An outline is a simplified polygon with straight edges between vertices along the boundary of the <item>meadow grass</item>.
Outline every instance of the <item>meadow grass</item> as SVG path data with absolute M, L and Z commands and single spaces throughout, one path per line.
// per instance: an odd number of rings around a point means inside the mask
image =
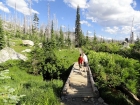
M 33 47 L 27 46 L 22 45 L 22 40 L 18 38 L 15 38 L 10 40 L 15 43 L 15 44 L 11 46 L 9 46 L 17 52 L 25 55 L 26 55 L 26 52 L 22 52 L 23 50 L 28 49 L 33 49 Z
M 60 59 L 68 59 L 70 64 L 72 65 L 73 63 L 78 61 L 79 54 L 80 54 L 78 49 L 61 49 L 63 50 L 59 50 L 55 51 L 56 56 Z
M 24 70 L 19 69 L 18 66 L 14 66 L 9 68 L 9 76 L 11 77 L 10 79 L 6 79 L 0 82 L 1 86 L 8 86 L 14 89 L 15 90 L 13 94 L 16 96 L 25 95 L 24 97 L 20 98 L 20 100 L 18 102 L 19 105 L 21 104 L 30 105 L 59 105 L 60 103 L 59 94 L 62 87 L 63 83 L 61 80 L 57 80 L 47 81 L 48 82 L 44 81 L 43 82 L 42 75 L 34 75 L 26 73 L 26 71 Z M 4 104 L 2 100 L 0 100 L 1 105 Z M 14 105 L 9 102 L 8 105 Z M 1 90 L 0 92 L 1 94 Z
M 1 68 L 2 71 L 3 69 L 4 68 L 5 68 L 9 70 L 9 74 L 8 75 L 12 78 L 8 79 L 5 79 L 1 81 L 0 82 L 0 87 L 7 86 L 15 90 L 12 94 L 15 96 L 25 95 L 25 96 L 20 98 L 20 100 L 18 100 L 18 105 L 56 105 L 60 105 L 60 98 L 59 98 L 61 90 L 63 85 L 63 81 L 58 79 L 56 80 L 47 81 L 43 81 L 43 79 L 42 75 L 38 75 L 28 74 L 26 71 L 31 68 L 25 67 L 20 67 L 19 63 L 13 62 L 12 60 L 8 62 L 9 63 L 4 65 L 9 67 L 6 67 Z M 61 50 L 56 50 L 55 52 L 56 56 L 60 59 L 66 59 L 70 62 L 68 62 L 68 66 L 71 66 L 75 61 L 76 63 L 79 56 L 79 50 L 77 49 L 63 49 Z M 12 42 L 15 42 L 15 45 L 10 47 L 12 48 L 17 52 L 22 54 L 26 54 L 28 55 L 30 54 L 20 52 L 28 48 L 30 49 L 34 49 L 33 48 L 26 46 L 22 46 L 22 40 L 17 38 L 14 39 L 12 39 Z M 0 98 L 0 105 L 5 105 L 2 98 Z M 15 103 L 8 102 L 5 104 L 10 105 L 15 105 Z M 0 90 L 0 95 L 2 92 L 2 90 Z

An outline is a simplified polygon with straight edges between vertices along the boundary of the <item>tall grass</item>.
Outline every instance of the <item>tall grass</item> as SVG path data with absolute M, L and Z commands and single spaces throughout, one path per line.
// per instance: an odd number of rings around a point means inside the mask
M 64 83 L 60 80 L 45 81 L 43 81 L 42 76 L 43 75 L 39 75 L 37 76 L 26 73 L 26 71 L 21 69 L 19 69 L 19 67 L 15 65 L 14 65 L 10 67 L 9 68 L 9 75 L 11 78 L 6 80 L 0 81 L 1 86 L 9 86 L 15 90 L 14 93 L 14 95 L 18 96 L 22 95 L 26 95 L 24 97 L 20 98 L 21 99 L 17 101 L 18 105 L 24 105 L 22 104 L 29 105 L 59 105 L 60 103 L 59 97 L 58 97 L 63 84 Z M 0 105 L 2 105 L 4 104 L 3 100 L 0 100 Z M 7 105 L 13 105 L 16 103 L 7 103 Z M 9 61 L 8 63 L 10 63 Z
M 79 50 L 77 49 L 61 49 L 63 50 L 59 50 L 55 51 L 56 56 L 60 59 L 67 59 L 68 60 L 70 65 L 71 65 L 75 62 L 77 62 L 79 55 Z

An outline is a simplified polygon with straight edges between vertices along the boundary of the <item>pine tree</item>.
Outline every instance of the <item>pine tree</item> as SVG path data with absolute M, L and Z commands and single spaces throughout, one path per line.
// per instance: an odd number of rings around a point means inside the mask
M 57 32 L 55 34 L 56 46 L 59 47 L 59 42 L 60 44 L 59 37 L 59 36 Z
M 87 30 L 86 41 L 86 45 L 90 44 L 89 35 L 88 37 L 88 32 Z
M 4 31 L 3 30 L 2 21 L 0 17 L 0 50 L 4 48 L 5 46 Z
M 38 40 L 38 35 L 37 37 L 38 31 L 39 19 L 36 13 L 35 12 L 33 19 L 32 32 L 33 36 L 29 35 L 31 36 L 29 38 L 34 41 L 38 41 L 37 38 Z
M 60 38 L 59 39 L 61 48 L 65 47 L 64 46 L 64 37 L 62 29 L 62 27 L 60 27 Z
M 33 19 L 33 26 L 32 31 L 34 35 L 36 32 L 37 32 L 39 23 L 39 19 L 36 13 L 35 12 Z
M 140 53 L 140 38 L 138 36 L 134 44 L 134 47 L 132 47 Z
M 95 31 L 94 32 L 93 44 L 97 44 L 97 39 Z
M 52 20 L 51 31 L 51 39 L 49 43 L 47 43 L 51 45 L 49 46 L 53 49 L 57 48 L 56 47 L 56 40 L 54 35 L 54 31 L 53 26 L 54 28 L 53 22 Z
M 70 33 L 69 29 L 68 28 L 68 32 L 67 43 L 70 48 L 71 44 Z
M 80 42 L 80 36 L 81 30 L 80 17 L 80 11 L 79 13 L 80 9 L 78 5 L 77 7 L 77 12 L 76 17 L 75 30 L 75 45 L 76 47 L 80 47 L 81 43 Z
M 53 22 L 52 20 L 51 31 L 51 41 L 55 40 L 54 39 L 54 31 L 53 26 L 54 28 Z
M 82 34 L 82 30 L 81 30 L 79 38 L 79 45 L 80 47 L 84 45 L 85 45 L 86 41 L 85 43 L 85 37 L 83 33 Z

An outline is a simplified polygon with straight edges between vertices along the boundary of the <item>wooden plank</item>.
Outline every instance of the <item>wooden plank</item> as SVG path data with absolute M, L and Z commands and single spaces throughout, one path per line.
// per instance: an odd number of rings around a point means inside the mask
M 89 94 L 70 94 L 67 96 L 74 97 L 95 97 L 93 95 Z
M 83 72 L 79 71 L 79 66 L 77 62 L 73 65 L 73 69 L 72 69 L 70 74 L 67 80 L 68 81 L 67 85 L 65 83 L 66 87 L 70 87 L 65 91 L 64 90 L 64 94 L 66 91 L 66 95 L 68 96 L 75 97 L 94 97 L 94 91 L 92 91 L 96 89 L 93 89 L 94 81 L 93 82 L 91 72 L 89 67 L 89 71 L 87 72 Z M 67 86 L 68 84 L 70 86 Z

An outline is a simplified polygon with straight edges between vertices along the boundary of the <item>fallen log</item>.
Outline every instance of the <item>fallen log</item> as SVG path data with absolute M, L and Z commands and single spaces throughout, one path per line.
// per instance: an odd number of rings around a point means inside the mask
M 132 98 L 136 101 L 140 103 L 140 99 L 134 94 L 126 88 L 123 86 L 119 86 L 124 92 L 126 94 Z

